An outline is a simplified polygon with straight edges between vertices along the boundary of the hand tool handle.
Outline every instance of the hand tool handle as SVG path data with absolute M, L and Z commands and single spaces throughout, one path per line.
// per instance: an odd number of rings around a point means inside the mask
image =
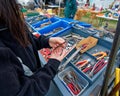
M 92 68 L 92 66 L 91 66 L 89 67 L 88 67 L 83 70 L 81 70 L 85 73 L 89 70 L 93 69 Z
M 89 72 L 89 76 L 92 76 L 93 74 L 93 72 L 98 65 L 99 67 L 99 63 L 100 64 L 105 60 L 103 59 L 102 59 L 98 61 L 93 67 L 90 73 Z
M 103 64 L 99 67 L 93 72 L 94 75 L 102 69 L 107 63 L 106 61 L 104 64 Z
M 68 88 L 72 91 L 72 93 L 76 95 L 79 94 L 80 90 L 77 90 L 75 86 L 71 83 L 69 83 L 67 84 Z
M 81 68 L 85 66 L 87 63 L 88 65 L 88 61 L 86 61 L 86 62 L 80 65 L 79 67 Z
M 86 60 L 82 60 L 84 61 L 79 61 L 74 65 L 78 66 L 76 65 L 81 65 L 85 63 L 86 62 L 88 61 Z

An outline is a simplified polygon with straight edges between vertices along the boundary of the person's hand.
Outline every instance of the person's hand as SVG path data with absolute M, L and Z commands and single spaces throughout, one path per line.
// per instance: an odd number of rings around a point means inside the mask
M 62 61 L 65 56 L 67 52 L 67 50 L 62 47 L 58 47 L 54 49 L 51 54 L 50 58 L 60 60 L 58 61 Z
M 55 48 L 60 45 L 63 46 L 61 47 L 65 47 L 65 40 L 63 38 L 59 37 L 52 37 L 49 39 L 49 43 L 50 47 Z M 61 44 L 62 44 L 63 45 L 61 45 Z

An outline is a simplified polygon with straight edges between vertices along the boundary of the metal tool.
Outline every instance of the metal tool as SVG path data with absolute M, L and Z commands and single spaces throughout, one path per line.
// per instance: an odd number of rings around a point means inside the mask
M 88 75 L 89 77 L 93 77 L 93 75 L 94 75 L 102 69 L 108 62 L 107 62 L 108 59 L 105 60 L 105 59 L 101 59 L 101 60 L 99 60 L 98 62 L 93 65 L 93 64 L 90 66 L 89 64 L 88 67 L 85 68 L 85 69 L 82 70 L 82 72 L 84 72 L 84 73 L 88 73 Z M 88 73 L 89 72 L 89 73 Z
M 85 72 L 86 70 L 87 69 L 91 70 L 89 68 L 93 66 L 95 63 L 96 62 L 93 62 L 90 58 L 88 63 L 89 64 L 87 64 L 81 68 L 82 72 L 85 68 Z
M 72 71 L 70 73 L 73 77 L 76 83 L 77 83 L 81 90 L 82 88 L 83 90 L 84 86 L 81 82 L 78 77 L 75 73 L 76 72 Z
M 76 95 L 80 92 L 80 88 L 76 85 L 75 84 L 73 80 L 72 81 L 73 78 L 73 76 L 71 80 L 71 77 L 70 77 L 67 75 L 66 74 L 63 78 L 64 81 L 67 85 L 69 89 L 70 89 L 72 93 Z
M 78 84 L 78 82 L 76 82 L 76 81 L 72 74 L 70 72 L 66 74 L 63 78 L 64 82 L 66 83 L 68 87 L 71 91 L 72 93 L 76 95 L 80 93 L 81 89 L 82 90 Z
M 75 65 L 80 69 L 88 64 L 91 60 L 92 59 L 90 59 L 86 60 L 78 61 Z
M 102 52 L 98 52 L 94 54 L 91 54 L 96 57 L 97 60 L 99 60 L 107 56 L 109 52 L 107 50 L 106 52 L 100 51 Z
M 48 25 L 52 23 L 53 22 L 50 21 L 46 22 L 40 25 L 40 29 L 41 28 Z
M 44 49 L 40 50 L 40 52 L 47 62 L 49 60 L 51 53 L 51 49 L 47 48 L 42 48 Z
M 63 27 L 60 27 L 56 28 L 49 32 L 43 35 L 48 36 L 54 34 L 52 33 L 60 32 L 58 31 L 65 29 Z
M 78 53 L 71 61 L 74 65 L 78 60 L 82 59 L 81 58 L 81 54 Z
M 61 71 L 66 67 L 66 66 L 73 58 L 75 56 L 81 51 L 79 50 L 82 50 L 88 46 L 85 44 L 81 45 L 81 46 L 78 50 L 74 52 L 70 58 L 68 58 L 68 59 L 63 65 L 59 66 L 58 70 Z
M 102 59 L 98 61 L 93 67 L 90 73 L 89 74 L 90 78 L 91 77 L 98 72 L 106 65 L 108 60 Z
M 55 33 L 59 31 L 65 29 L 63 27 L 59 27 L 57 28 L 56 28 L 52 31 Z
M 98 68 L 96 67 L 104 61 L 104 59 L 103 59 L 99 61 L 93 66 L 93 67 L 90 73 L 89 74 L 90 77 L 94 76 L 93 75 L 93 70 L 94 72 L 95 68 Z

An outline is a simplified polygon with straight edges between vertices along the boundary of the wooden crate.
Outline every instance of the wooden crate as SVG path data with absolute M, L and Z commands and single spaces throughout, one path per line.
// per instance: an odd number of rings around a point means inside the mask
M 79 44 L 76 45 L 76 49 L 77 49 L 83 45 L 83 44 L 87 44 L 87 47 L 80 51 L 82 53 L 86 52 L 88 50 L 93 47 L 97 44 L 98 39 L 97 39 L 93 37 L 90 36 L 84 39 L 77 43 Z

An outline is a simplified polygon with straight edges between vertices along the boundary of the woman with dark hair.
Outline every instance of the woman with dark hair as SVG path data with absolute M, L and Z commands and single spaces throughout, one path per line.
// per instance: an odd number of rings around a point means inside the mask
M 66 51 L 63 47 L 64 47 L 64 39 L 57 37 L 46 38 L 46 37 L 41 35 L 41 36 L 37 38 L 32 35 L 29 31 L 25 24 L 24 19 L 15 0 L 0 0 L 0 96 L 42 96 L 46 94 L 49 88 L 51 80 L 52 80 L 57 72 L 58 67 L 64 56 Z M 41 49 L 42 48 L 46 48 L 48 47 L 53 47 L 54 49 L 49 60 L 45 66 L 43 67 L 40 66 L 40 63 L 37 50 Z M 61 47 L 58 47 L 60 43 Z

